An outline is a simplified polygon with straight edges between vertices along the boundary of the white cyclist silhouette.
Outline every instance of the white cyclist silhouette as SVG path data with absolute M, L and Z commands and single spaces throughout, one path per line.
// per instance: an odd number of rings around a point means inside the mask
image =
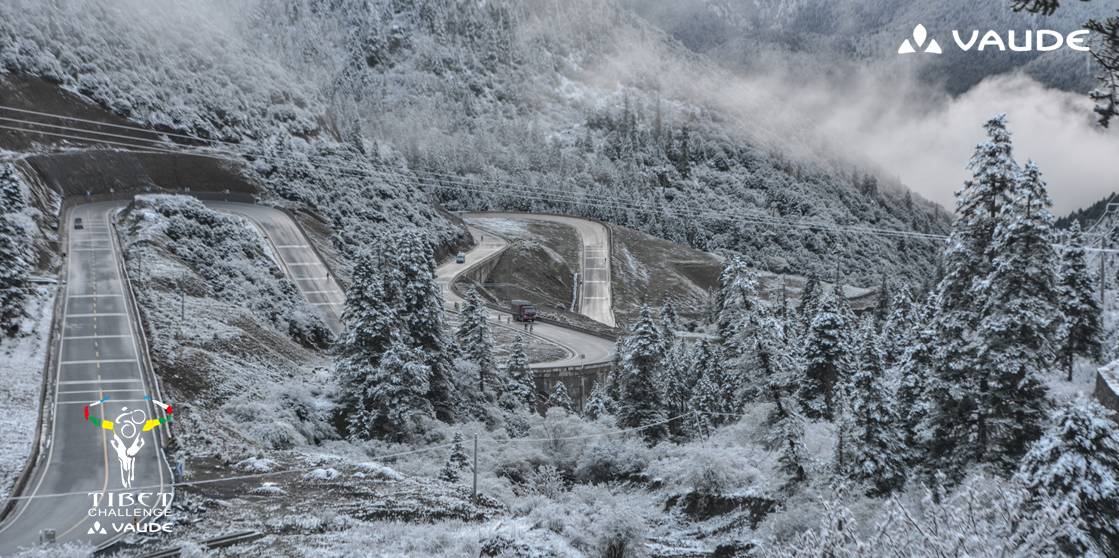
M 142 435 L 144 426 L 147 421 L 147 416 L 145 411 L 141 409 L 128 410 L 128 407 L 123 407 L 122 412 L 114 421 L 115 428 L 112 432 L 113 437 L 110 441 L 120 464 L 122 487 L 131 488 L 135 475 L 135 458 L 145 443 Z
M 163 409 L 164 416 L 149 419 L 146 410 L 141 408 L 130 409 L 126 406 L 121 408 L 121 412 L 113 421 L 105 420 L 90 410 L 105 407 L 100 407 L 110 399 L 105 395 L 101 400 L 85 405 L 84 414 L 86 420 L 103 429 L 111 431 L 112 437 L 109 441 L 120 464 L 122 488 L 131 488 L 135 477 L 136 457 L 145 444 L 143 437 L 144 433 L 170 422 L 174 416 L 171 406 L 146 396 L 144 400 L 149 401 L 159 409 Z

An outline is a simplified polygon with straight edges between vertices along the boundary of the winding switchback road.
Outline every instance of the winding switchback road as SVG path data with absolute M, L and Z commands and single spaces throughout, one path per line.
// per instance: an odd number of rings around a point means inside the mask
M 615 348 L 614 342 L 604 338 L 557 325 L 539 322 L 534 324 L 532 334 L 566 349 L 568 354 L 561 359 L 544 362 L 532 363 L 531 368 L 542 369 L 608 363 L 612 361 Z M 500 255 L 508 245 L 506 240 L 490 232 L 483 232 L 473 227 L 467 227 L 476 241 L 484 237 L 484 241 L 478 242 L 472 250 L 466 253 L 466 263 L 456 264 L 453 259 L 437 267 L 436 272 L 436 280 L 441 284 L 445 303 L 453 309 L 456 303 L 461 306 L 462 299 L 449 288 L 458 276 Z M 536 218 L 539 216 L 524 214 L 486 214 L 512 218 Z M 506 313 L 490 312 L 490 320 L 495 324 L 500 325 L 497 318 Z M 610 287 L 608 281 L 604 284 L 608 301 Z M 513 324 L 513 328 L 519 328 L 519 324 Z

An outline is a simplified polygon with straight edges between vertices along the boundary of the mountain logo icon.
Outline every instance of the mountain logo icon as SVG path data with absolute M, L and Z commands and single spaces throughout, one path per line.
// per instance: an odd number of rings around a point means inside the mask
M 88 529 L 87 534 L 100 534 L 104 535 L 108 533 L 105 528 L 101 525 L 99 521 L 95 521 L 93 525 Z
M 935 39 L 930 39 L 926 44 L 927 34 L 927 29 L 921 24 L 917 24 L 913 31 L 912 39 L 905 39 L 898 49 L 898 54 L 909 54 L 919 52 L 938 54 L 942 54 L 942 48 Z

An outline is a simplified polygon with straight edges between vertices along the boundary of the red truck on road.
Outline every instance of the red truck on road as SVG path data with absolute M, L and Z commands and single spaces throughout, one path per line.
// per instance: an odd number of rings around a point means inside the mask
M 535 321 L 536 313 L 536 307 L 531 303 L 524 300 L 511 300 L 511 310 L 514 320 L 520 322 L 531 322 Z

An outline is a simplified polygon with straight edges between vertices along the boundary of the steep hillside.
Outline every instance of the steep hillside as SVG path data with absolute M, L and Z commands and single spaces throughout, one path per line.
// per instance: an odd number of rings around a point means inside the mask
M 371 222 L 393 222 L 404 216 L 408 226 L 427 228 L 443 246 L 465 241 L 461 232 L 430 211 L 417 192 L 424 189 L 450 208 L 544 210 L 592 216 L 706 250 L 732 249 L 768 262 L 776 248 L 792 269 L 821 271 L 835 266 L 867 283 L 873 277 L 862 270 L 878 265 L 914 279 L 932 270 L 935 250 L 930 244 L 913 261 L 900 258 L 896 241 L 879 236 L 838 234 L 831 226 L 861 224 L 905 231 L 942 231 L 947 218 L 942 212 L 864 169 L 826 158 L 814 162 L 752 140 L 777 131 L 752 129 L 746 115 L 725 112 L 701 91 L 700 82 L 719 78 L 721 69 L 694 54 L 613 0 L 453 3 L 431 1 L 383 2 L 298 0 L 192 4 L 189 9 L 166 2 L 90 2 L 37 9 L 22 0 L 0 7 L 0 60 L 6 71 L 36 74 L 90 98 L 123 117 L 161 128 L 234 142 L 220 147 L 248 154 L 253 161 L 249 173 L 276 194 L 316 210 L 334 230 L 335 243 L 344 255 L 368 244 Z M 791 227 L 783 221 L 819 223 L 819 228 Z M 357 201 L 386 200 L 374 207 Z

